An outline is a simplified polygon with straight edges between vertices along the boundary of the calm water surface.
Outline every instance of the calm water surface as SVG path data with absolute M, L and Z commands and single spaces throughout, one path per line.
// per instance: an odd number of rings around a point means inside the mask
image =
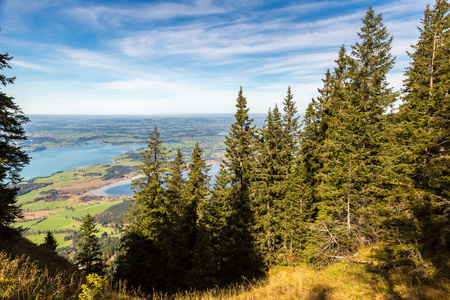
M 141 144 L 137 144 L 124 146 L 112 145 L 103 145 L 97 142 L 90 142 L 86 145 L 72 146 L 67 147 L 51 148 L 36 152 L 28 153 L 31 157 L 30 164 L 25 167 L 21 173 L 22 177 L 26 180 L 37 177 L 45 177 L 60 171 L 72 170 L 76 168 L 97 164 L 107 163 L 111 163 L 113 158 L 123 154 L 128 151 L 139 149 L 145 146 Z

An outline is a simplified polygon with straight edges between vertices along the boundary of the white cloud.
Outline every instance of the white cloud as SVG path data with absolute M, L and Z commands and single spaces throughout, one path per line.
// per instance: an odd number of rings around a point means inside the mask
M 213 14 L 226 13 L 228 9 L 215 5 L 210 1 L 199 0 L 191 3 L 161 2 L 156 4 L 143 4 L 125 7 L 120 5 L 98 6 L 86 6 L 66 8 L 63 12 L 74 20 L 81 23 L 87 23 L 97 28 L 106 29 L 111 26 L 116 27 L 122 26 L 126 22 L 134 22 L 138 21 L 143 23 L 160 20 L 164 20 L 184 16 L 201 16 Z
M 50 67 L 32 63 L 27 62 L 15 59 L 10 62 L 11 66 L 17 66 L 22 67 L 28 69 L 35 70 L 43 72 L 50 72 Z
M 192 59 L 211 60 L 207 63 L 218 64 L 223 64 L 222 60 L 243 55 L 265 55 L 302 49 L 326 47 L 344 43 L 350 39 L 355 34 L 351 24 L 355 23 L 356 15 L 348 16 L 299 24 L 290 23 L 285 20 L 273 20 L 261 23 L 252 23 L 244 21 L 216 26 L 200 22 L 189 25 L 164 27 L 154 30 L 135 32 L 124 38 L 114 40 L 112 44 L 122 51 L 125 55 L 142 59 L 149 59 L 167 56 L 186 55 Z

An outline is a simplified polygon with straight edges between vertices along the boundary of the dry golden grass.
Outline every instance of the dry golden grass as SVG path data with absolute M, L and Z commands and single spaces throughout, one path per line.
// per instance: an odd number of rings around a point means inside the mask
M 322 269 L 318 269 L 306 264 L 301 264 L 294 266 L 278 266 L 271 269 L 266 279 L 255 281 L 249 281 L 242 285 L 236 285 L 221 289 L 216 288 L 205 291 L 193 291 L 181 292 L 171 296 L 161 293 L 156 293 L 151 296 L 146 296 L 137 291 L 128 290 L 125 283 L 120 283 L 115 286 L 110 285 L 95 299 L 134 299 L 179 300 L 183 299 L 194 300 L 211 300 L 222 299 L 226 300 L 269 299 L 286 300 L 303 299 L 307 300 L 318 299 L 417 299 L 450 299 L 450 280 L 445 274 L 420 283 L 413 284 L 413 280 L 399 270 L 391 269 L 386 272 L 371 272 L 367 269 L 376 270 L 376 264 L 370 260 L 370 249 L 366 249 L 351 261 L 341 261 Z M 19 240 L 17 242 L 21 249 L 27 248 L 26 253 L 34 253 L 35 259 L 40 259 L 40 265 L 23 255 L 17 250 L 11 252 L 20 255 L 13 258 L 5 252 L 0 252 L 0 299 L 78 299 L 82 281 L 74 270 L 69 270 L 67 262 L 59 261 L 57 255 L 53 256 L 36 246 L 32 248 L 28 242 Z M 43 265 L 50 266 L 50 272 Z
M 64 299 L 68 300 L 75 299 L 79 299 L 79 295 L 81 291 L 82 278 L 75 273 L 69 271 L 54 273 L 45 268 L 41 268 L 36 261 L 32 262 L 29 257 L 23 255 L 12 259 L 9 255 L 2 251 L 0 254 L 0 299 L 10 299 L 14 300 L 31 299 Z M 124 283 L 113 286 L 107 286 L 103 293 L 94 299 L 126 300 L 131 299 L 146 299 L 137 291 L 129 291 Z
M 0 299 L 77 299 L 73 296 L 78 293 L 80 282 L 79 278 L 75 274 L 70 272 L 53 274 L 46 269 L 41 269 L 36 262 L 31 262 L 29 258 L 24 255 L 13 259 L 4 252 L 0 252 L 0 281 L 8 281 L 8 286 L 0 290 Z
M 347 300 L 354 299 L 434 299 L 438 300 L 445 299 L 450 299 L 450 282 L 446 281 L 431 285 L 423 285 L 412 287 L 400 282 L 392 290 L 389 282 L 385 281 L 381 276 L 373 274 L 367 272 L 364 267 L 356 263 L 338 263 L 322 270 L 317 270 L 313 268 L 304 266 L 292 267 L 277 267 L 272 269 L 268 279 L 245 285 L 223 289 L 214 289 L 202 292 L 195 292 L 180 293 L 171 297 L 160 295 L 154 298 L 159 300 L 168 299 L 179 300 L 183 299 L 196 300 L 258 300 L 262 299 L 293 300 L 303 299 L 308 300 L 337 299 Z
M 445 299 L 450 299 L 450 279 L 443 276 L 418 284 L 413 285 L 413 280 L 399 270 L 390 270 L 389 274 L 380 272 L 371 272 L 367 269 L 374 269 L 375 264 L 370 258 L 370 249 L 364 249 L 351 261 L 340 261 L 320 270 L 309 265 L 305 264 L 294 266 L 278 266 L 271 269 L 266 279 L 254 282 L 249 282 L 245 285 L 231 287 L 226 289 L 214 289 L 202 292 L 196 292 L 180 293 L 169 298 L 165 298 L 161 295 L 158 299 L 169 299 L 214 300 L 218 299 L 235 300 L 256 300 L 263 299 L 292 300 L 303 299 L 308 300 L 333 299 L 340 300 L 355 299 L 359 300 L 366 299 L 434 299 L 438 300 Z

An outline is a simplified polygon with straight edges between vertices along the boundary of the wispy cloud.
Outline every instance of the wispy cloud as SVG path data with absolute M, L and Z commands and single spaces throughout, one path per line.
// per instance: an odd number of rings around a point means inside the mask
M 103 2 L 80 0 L 20 0 L 4 0 L 0 6 L 3 30 L 0 34 L 0 47 L 15 56 L 13 63 L 19 79 L 12 90 L 16 98 L 24 101 L 24 109 L 29 108 L 33 114 L 43 108 L 35 102 L 50 104 L 54 111 L 80 113 L 87 109 L 104 113 L 132 113 L 141 109 L 161 113 L 174 111 L 185 112 L 232 112 L 238 87 L 242 85 L 254 112 L 266 112 L 268 107 L 283 99 L 287 86 L 291 84 L 300 112 L 316 94 L 325 70 L 334 67 L 339 47 L 344 43 L 348 48 L 358 40 L 357 34 L 366 10 L 372 2 L 367 0 L 321 1 L 218 0 L 144 1 L 130 5 L 132 1 L 114 0 Z M 427 0 L 410 1 L 406 0 L 380 0 L 375 3 L 375 12 L 382 12 L 388 30 L 394 37 L 392 53 L 397 57 L 397 65 L 390 77 L 397 89 L 401 86 L 401 74 L 409 59 L 404 52 L 417 40 L 418 33 L 416 29 Z M 120 108 L 125 98 L 127 102 L 125 112 Z
M 223 60 L 232 56 L 265 55 L 269 56 L 274 53 L 281 53 L 291 51 L 297 51 L 303 49 L 327 47 L 347 42 L 355 34 L 351 24 L 355 23 L 356 15 L 348 16 L 297 24 L 283 20 L 271 20 L 257 24 L 243 21 L 238 24 L 232 23 L 212 26 L 205 23 L 197 23 L 190 25 L 162 27 L 157 30 L 144 31 L 132 33 L 128 37 L 113 40 L 113 44 L 126 55 L 144 59 L 149 59 L 175 55 L 184 55 L 193 59 L 208 60 L 214 64 L 222 64 Z
M 47 66 L 31 63 L 15 59 L 13 60 L 12 60 L 10 64 L 14 67 L 15 66 L 19 66 L 28 69 L 35 70 L 43 72 L 50 72 L 51 70 L 51 68 Z
M 220 7 L 210 1 L 198 0 L 191 3 L 162 2 L 155 4 L 139 4 L 132 7 L 120 5 L 99 6 L 97 5 L 69 8 L 63 10 L 62 12 L 73 18 L 76 22 L 87 23 L 97 28 L 107 29 L 111 26 L 117 27 L 130 22 L 139 22 L 146 23 L 186 16 L 193 17 L 230 12 L 229 8 Z

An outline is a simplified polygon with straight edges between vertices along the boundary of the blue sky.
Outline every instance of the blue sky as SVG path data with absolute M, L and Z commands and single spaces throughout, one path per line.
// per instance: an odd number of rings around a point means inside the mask
M 14 57 L 11 70 L 3 71 L 8 75 L 17 77 L 16 83 L 2 90 L 7 94 L 15 98 L 26 114 L 134 114 L 233 113 L 238 90 L 242 85 L 251 113 L 266 113 L 268 108 L 281 103 L 290 85 L 299 111 L 303 113 L 312 97 L 316 97 L 326 70 L 333 67 L 340 45 L 345 44 L 348 48 L 358 41 L 357 33 L 368 6 L 372 5 L 377 13 L 382 13 L 389 32 L 394 38 L 392 53 L 396 56 L 396 67 L 389 75 L 389 80 L 396 89 L 401 89 L 403 71 L 410 61 L 405 52 L 417 41 L 419 24 L 428 1 L 420 0 L 373 1 L 353 0 L 318 1 L 208 0 L 189 1 L 75 0 L 0 0 L 0 53 L 8 53 Z

